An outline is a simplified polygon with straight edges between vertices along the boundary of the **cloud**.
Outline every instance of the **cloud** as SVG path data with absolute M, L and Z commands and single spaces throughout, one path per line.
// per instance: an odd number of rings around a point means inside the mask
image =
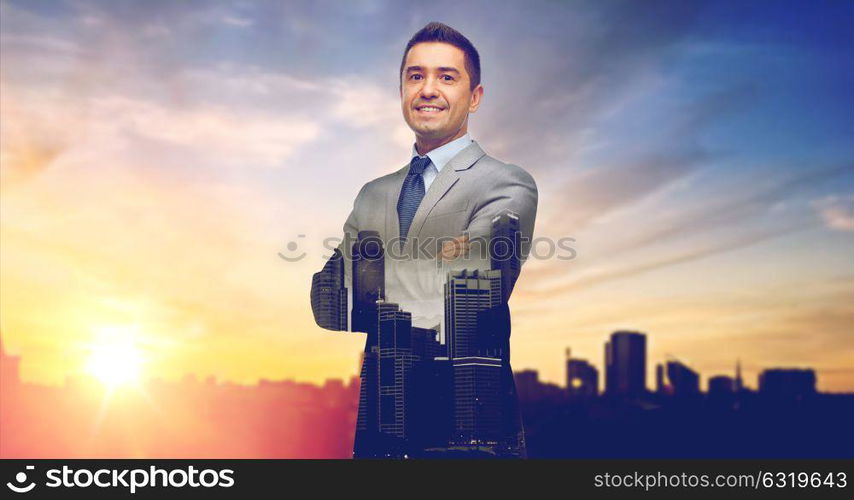
M 501 144 L 498 153 L 526 162 L 544 173 L 567 168 L 568 161 L 585 142 L 588 131 L 601 125 L 603 119 L 614 114 L 627 99 L 659 82 L 662 66 L 688 34 L 702 6 L 699 2 L 643 6 L 630 2 L 541 5 L 531 16 L 520 17 L 510 12 L 515 8 L 511 3 L 491 11 L 491 20 L 471 33 L 486 46 L 481 55 L 487 73 L 485 106 L 481 113 L 489 143 Z M 517 40 L 512 35 L 532 31 L 548 37 L 548 43 L 537 37 L 521 37 Z M 513 43 L 495 43 L 495 34 L 505 34 Z M 614 23 L 613 19 L 631 19 L 625 23 Z M 490 108 L 488 103 L 501 103 Z
M 813 202 L 814 207 L 828 228 L 840 231 L 854 231 L 854 196 L 829 196 Z
M 234 16 L 227 15 L 222 18 L 222 22 L 227 25 L 234 26 L 240 28 L 246 28 L 251 26 L 254 24 L 254 20 Z
M 691 262 L 712 256 L 752 246 L 776 238 L 815 227 L 814 223 L 791 225 L 781 229 L 756 231 L 707 247 L 676 253 L 667 257 L 630 266 L 610 266 L 604 269 L 581 274 L 578 278 L 569 280 L 561 284 L 526 290 L 526 297 L 547 296 L 558 296 L 562 294 L 592 287 L 607 282 L 623 279 L 655 270 Z
M 598 217 L 602 216 L 617 208 L 629 205 L 693 171 L 706 156 L 702 153 L 650 154 L 644 158 L 627 163 L 579 171 L 564 183 L 558 205 L 549 211 L 554 214 L 552 220 L 544 221 L 544 225 L 550 228 L 560 227 L 565 230 L 578 231 Z
M 831 167 L 814 169 L 792 175 L 781 181 L 747 193 L 732 193 L 710 201 L 693 210 L 680 210 L 662 214 L 639 235 L 615 241 L 599 255 L 603 257 L 610 257 L 626 251 L 636 251 L 649 245 L 660 245 L 669 243 L 673 239 L 683 239 L 691 235 L 700 234 L 731 225 L 745 225 L 750 223 L 752 217 L 766 213 L 799 193 L 807 191 L 819 184 L 850 172 L 849 165 L 839 165 Z
M 47 169 L 60 154 L 68 148 L 73 136 L 73 129 L 69 132 L 67 120 L 56 120 L 54 114 L 44 107 L 30 106 L 31 103 L 15 100 L 16 92 L 9 86 L 0 81 L 0 120 L 4 124 L 0 129 L 0 181 L 4 189 L 23 181 L 25 181 Z
M 72 41 L 51 36 L 43 35 L 3 34 L 0 38 L 5 50 L 23 49 L 24 50 L 45 51 L 74 56 L 83 55 L 78 44 Z
M 659 125 L 658 136 L 644 144 L 632 144 L 638 139 L 631 139 L 603 157 L 604 165 L 593 165 L 569 169 L 569 174 L 563 176 L 558 205 L 551 210 L 552 217 L 542 223 L 551 230 L 555 228 L 576 233 L 593 221 L 619 208 L 634 204 L 695 171 L 711 161 L 720 160 L 723 155 L 702 146 L 701 136 L 709 125 L 741 108 L 755 93 L 751 87 L 739 86 L 716 92 L 674 111 L 674 116 Z
M 255 166 L 269 167 L 281 165 L 295 149 L 314 139 L 319 131 L 318 125 L 311 121 L 288 116 L 268 114 L 215 106 L 203 106 L 180 108 L 170 108 L 158 103 L 135 100 L 117 96 L 96 99 L 92 103 L 90 118 L 95 122 L 109 123 L 117 133 L 139 136 L 189 148 L 199 154 L 199 161 L 222 162 L 250 167 Z
M 75 99 L 68 95 L 56 100 L 59 106 L 43 101 L 35 92 L 23 91 L 4 86 L 13 97 L 3 99 L 2 120 L 11 125 L 3 127 L 2 138 L 3 172 L 11 178 L 19 179 L 41 171 L 61 153 L 78 152 L 124 153 L 129 157 L 161 156 L 170 150 L 200 166 L 276 167 L 285 163 L 294 150 L 311 141 L 318 135 L 320 127 L 317 123 L 304 117 L 269 113 L 253 110 L 207 104 L 171 106 L 166 103 L 114 94 Z

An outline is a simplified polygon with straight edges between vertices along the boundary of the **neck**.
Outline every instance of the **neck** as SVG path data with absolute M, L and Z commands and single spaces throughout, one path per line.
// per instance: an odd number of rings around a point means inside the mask
M 419 155 L 423 156 L 430 152 L 463 136 L 467 133 L 467 127 L 463 126 L 456 134 L 444 138 L 436 139 L 427 138 L 416 136 L 415 148 Z

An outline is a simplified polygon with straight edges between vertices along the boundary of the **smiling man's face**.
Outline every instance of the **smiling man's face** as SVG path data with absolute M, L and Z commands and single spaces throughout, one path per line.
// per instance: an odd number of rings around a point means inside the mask
M 470 89 L 470 78 L 465 67 L 465 55 L 462 50 L 450 44 L 439 42 L 425 42 L 414 45 L 407 54 L 403 67 L 401 90 L 401 102 L 404 119 L 416 135 L 416 144 L 421 155 L 464 135 L 467 131 L 467 121 L 469 113 L 476 112 L 484 89 L 479 85 L 474 89 Z

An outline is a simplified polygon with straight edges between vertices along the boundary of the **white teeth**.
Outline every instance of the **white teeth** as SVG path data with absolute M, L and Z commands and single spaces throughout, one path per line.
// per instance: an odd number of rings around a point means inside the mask
M 442 110 L 440 108 L 432 107 L 420 107 L 419 110 L 424 111 L 433 112 Z

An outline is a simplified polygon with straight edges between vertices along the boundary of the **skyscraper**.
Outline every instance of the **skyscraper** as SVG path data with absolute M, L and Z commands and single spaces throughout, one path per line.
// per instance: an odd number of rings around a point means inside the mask
M 381 300 L 377 302 L 378 318 L 379 368 L 379 432 L 400 440 L 399 450 L 404 451 L 404 442 L 409 436 L 408 422 L 410 424 L 413 405 L 413 399 L 418 396 L 412 392 L 412 370 L 419 358 L 412 351 L 412 336 L 411 313 L 400 310 L 398 305 Z
M 541 384 L 539 380 L 539 374 L 537 370 L 528 369 L 524 369 L 514 373 L 515 384 L 521 399 L 529 400 L 538 399 L 541 392 L 540 390 Z
M 415 396 L 407 401 L 407 408 L 413 408 L 407 415 L 407 439 L 416 453 L 429 448 L 440 448 L 447 447 L 453 433 L 453 385 L 452 370 L 445 345 L 438 342 L 438 328 L 428 329 L 413 327 L 411 336 L 412 352 L 418 359 L 412 371 L 412 382 L 409 386 Z
M 462 271 L 448 273 L 445 289 L 445 324 L 449 356 L 453 372 L 454 408 L 454 441 L 458 444 L 481 445 L 497 445 L 505 425 L 504 419 L 508 416 L 505 407 L 505 380 L 507 376 L 502 370 L 508 365 L 502 358 L 502 340 L 497 337 L 507 336 L 508 332 L 492 332 L 502 321 L 499 317 L 502 303 L 501 272 L 497 270 Z
M 382 456 L 383 444 L 380 439 L 379 424 L 379 347 L 375 345 L 363 352 L 361 369 L 360 373 L 359 400 L 354 448 L 354 457 L 373 457 Z
M 469 356 L 453 358 L 454 400 L 454 442 L 458 444 L 477 445 L 498 445 L 502 435 L 504 414 L 501 401 L 502 387 L 502 360 L 497 358 Z
M 740 359 L 738 359 L 736 365 L 736 370 L 734 386 L 734 390 L 736 393 L 740 393 L 744 391 L 744 387 L 741 369 Z
M 655 371 L 655 392 L 660 395 L 670 394 L 670 387 L 669 387 L 665 380 L 664 367 L 661 363 L 657 363 Z
M 345 287 L 344 264 L 343 256 L 339 250 L 335 249 L 333 255 L 324 266 L 322 270 L 314 275 L 312 280 L 311 299 L 312 310 L 315 316 L 316 323 L 321 327 L 332 330 L 347 330 L 348 299 L 348 291 Z
M 439 357 L 447 357 L 447 350 L 446 346 L 440 343 L 438 339 L 438 332 L 437 328 L 426 328 L 412 327 L 412 333 L 411 340 L 413 353 L 417 355 L 422 359 L 429 360 Z
M 439 343 L 437 330 L 412 327 L 411 313 L 401 310 L 398 304 L 388 302 L 381 298 L 376 303 L 376 343 L 364 354 L 361 378 L 360 401 L 356 438 L 355 455 L 359 457 L 392 457 L 417 456 L 429 447 L 447 447 L 453 433 L 453 386 L 450 366 L 445 346 Z
M 522 251 L 521 244 L 521 233 L 519 229 L 519 217 L 515 213 L 507 211 L 496 216 L 492 220 L 492 227 L 489 250 L 491 269 L 501 271 L 501 279 L 502 301 L 507 302 L 520 272 Z
M 448 273 L 448 278 L 445 284 L 445 326 L 449 357 L 453 358 L 475 356 L 479 354 L 478 324 L 478 313 L 501 304 L 501 272 L 496 270 L 476 270 L 472 272 L 463 269 L 462 271 Z
M 725 397 L 732 396 L 735 391 L 735 383 L 733 377 L 722 375 L 713 376 L 708 379 L 708 393 L 710 397 Z
M 777 398 L 799 400 L 816 394 L 816 385 L 817 381 L 814 369 L 782 368 L 776 368 L 763 370 L 759 376 L 759 393 L 764 396 L 769 396 Z
M 640 332 L 618 331 L 612 334 L 610 340 L 605 347 L 606 385 L 606 394 L 613 396 L 626 396 L 635 397 L 644 395 L 646 391 L 646 336 Z
M 570 396 L 577 397 L 592 397 L 598 395 L 598 370 L 585 360 L 571 358 L 570 350 L 566 349 L 566 362 L 567 392 Z
M 359 231 L 357 240 L 352 246 L 352 285 L 353 307 L 351 315 L 351 331 L 369 333 L 366 348 L 376 343 L 377 316 L 376 311 L 376 302 L 385 296 L 385 267 L 383 243 L 377 231 Z
M 687 397 L 699 395 L 700 391 L 699 382 L 699 374 L 684 364 L 675 360 L 671 360 L 666 363 L 666 372 L 670 387 L 672 388 L 672 395 L 679 397 Z

